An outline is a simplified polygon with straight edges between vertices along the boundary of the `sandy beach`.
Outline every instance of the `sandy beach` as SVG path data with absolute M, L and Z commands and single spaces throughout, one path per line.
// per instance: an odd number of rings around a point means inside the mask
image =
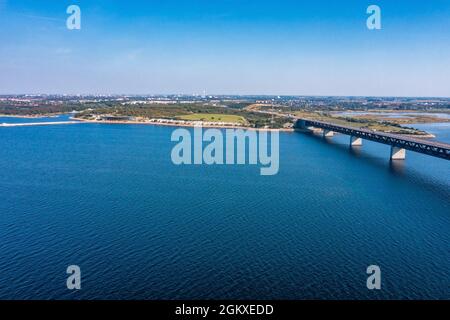
M 82 122 L 90 123 L 107 124 L 125 124 L 148 125 L 164 126 L 179 127 L 194 127 L 199 126 L 199 124 L 187 123 L 175 123 L 153 122 L 131 121 L 122 121 L 94 120 L 90 120 L 72 117 L 71 119 Z M 227 128 L 252 130 L 261 131 L 271 131 L 290 132 L 294 132 L 294 128 L 281 128 L 277 129 L 265 128 L 257 128 L 249 127 L 238 125 L 226 125 L 212 124 L 208 123 L 206 124 L 201 124 L 201 127 L 206 128 L 216 128 L 225 129 Z

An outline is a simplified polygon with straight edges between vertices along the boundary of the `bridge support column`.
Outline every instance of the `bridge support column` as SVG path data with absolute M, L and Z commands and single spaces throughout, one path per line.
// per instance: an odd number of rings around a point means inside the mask
M 329 130 L 325 130 L 324 128 L 323 133 L 323 137 L 332 137 L 334 136 L 334 132 Z
M 391 157 L 390 155 L 391 160 L 404 160 L 406 157 L 406 151 L 405 149 L 393 146 L 391 146 Z
M 350 137 L 350 146 L 362 146 L 362 138 L 351 136 Z

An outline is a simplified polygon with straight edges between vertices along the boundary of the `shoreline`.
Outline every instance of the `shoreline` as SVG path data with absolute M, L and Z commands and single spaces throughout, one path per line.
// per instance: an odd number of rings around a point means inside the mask
M 89 120 L 75 117 L 71 117 L 68 119 L 84 123 L 111 124 L 150 125 L 162 126 L 179 127 L 187 127 L 191 128 L 199 126 L 199 124 L 187 123 L 172 123 L 156 122 L 151 122 L 120 120 Z M 290 132 L 296 132 L 295 128 L 260 128 L 248 127 L 240 125 L 218 125 L 207 123 L 209 124 L 201 124 L 201 127 L 206 128 L 213 128 L 224 129 L 228 128 L 237 129 L 253 130 L 258 131 L 267 131 Z M 37 115 L 6 115 L 0 114 L 0 117 L 11 118 L 36 119 L 43 118 L 55 118 L 62 115 L 67 113 L 57 113 L 59 114 Z M 424 135 L 419 135 L 403 134 L 403 136 L 411 138 L 428 139 L 433 139 L 437 137 L 430 133 L 428 133 Z M 434 123 L 441 123 L 439 122 L 431 122 Z
M 126 124 L 149 125 L 163 126 L 180 127 L 188 127 L 193 128 L 199 126 L 195 124 L 172 123 L 149 122 L 135 121 L 119 121 L 97 120 L 89 120 L 71 117 L 71 119 L 84 123 L 110 124 Z M 224 129 L 228 128 L 261 131 L 269 131 L 290 132 L 294 132 L 297 130 L 294 128 L 280 128 L 276 129 L 270 128 L 259 128 L 249 127 L 234 125 L 215 125 L 207 124 L 205 125 L 201 125 L 202 128 L 213 128 Z M 422 135 L 400 134 L 403 136 L 411 138 L 428 139 L 432 139 L 437 137 L 430 133 L 426 133 L 428 134 Z
M 416 135 L 406 134 L 402 134 L 402 136 L 411 138 L 426 139 L 432 139 L 436 138 L 436 136 L 430 133 L 425 134 L 427 135 Z
M 109 124 L 119 124 L 142 125 L 169 126 L 172 127 L 187 127 L 191 128 L 198 127 L 198 124 L 182 123 L 171 123 L 153 122 L 131 121 L 125 121 L 95 120 L 79 119 L 81 118 L 71 117 L 70 119 L 78 121 L 81 123 L 86 123 Z M 240 129 L 260 131 L 268 131 L 291 132 L 295 132 L 294 128 L 280 128 L 276 129 L 272 128 L 258 128 L 250 127 L 235 125 L 222 125 L 206 124 L 202 124 L 201 127 L 204 128 L 209 128 L 228 129 L 226 128 L 235 129 Z

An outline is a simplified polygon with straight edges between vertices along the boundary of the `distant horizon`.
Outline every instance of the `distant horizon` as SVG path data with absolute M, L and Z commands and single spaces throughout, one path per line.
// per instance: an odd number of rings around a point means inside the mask
M 391 98 L 414 99 L 450 99 L 450 96 L 393 96 L 371 95 L 325 95 L 303 94 L 252 94 L 254 93 L 246 94 L 223 93 L 219 94 L 212 93 L 208 93 L 203 98 L 232 96 L 239 97 L 303 97 L 326 98 Z M 134 97 L 148 97 L 152 96 L 156 97 L 167 96 L 178 96 L 203 97 L 203 94 L 197 93 L 49 93 L 42 92 L 38 93 L 0 93 L 0 97 L 5 96 L 66 96 L 70 97 L 83 96 L 102 96 L 121 97 L 125 96 Z

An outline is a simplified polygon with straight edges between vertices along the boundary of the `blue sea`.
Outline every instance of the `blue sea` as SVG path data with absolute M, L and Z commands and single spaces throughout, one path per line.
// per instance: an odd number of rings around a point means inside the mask
M 79 123 L 71 125 L 32 127 L 0 127 L 0 299 L 450 299 L 450 166 L 448 161 L 407 151 L 407 161 L 389 162 L 389 146 L 365 141 L 361 148 L 348 148 L 348 137 L 340 135 L 326 140 L 317 136 L 298 133 L 280 133 L 280 171 L 276 176 L 261 176 L 257 165 L 221 166 L 194 165 L 178 166 L 172 164 L 171 157 L 173 127 Z M 66 267 L 77 264 L 81 268 L 82 290 L 71 291 L 66 288 Z M 382 290 L 368 290 L 366 268 L 370 265 L 381 266 Z M 449 127 L 436 125 L 431 127 L 438 140 L 450 142 Z M 31 121 L 36 119 L 0 118 L 0 122 Z M 59 121 L 69 116 L 62 116 L 49 121 Z

